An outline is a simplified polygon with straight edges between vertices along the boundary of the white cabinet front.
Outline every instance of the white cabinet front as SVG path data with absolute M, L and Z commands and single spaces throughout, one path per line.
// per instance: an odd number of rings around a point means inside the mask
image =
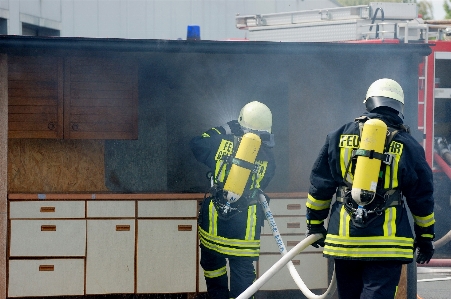
M 8 297 L 22 297 L 76 295 L 84 295 L 84 259 L 50 259 L 30 260 L 9 260 L 9 274 Z
M 163 293 L 196 292 L 196 269 L 197 263 L 196 259 L 197 251 L 197 220 L 149 220 L 138 220 L 137 277 L 137 293 Z
M 86 266 L 86 294 L 132 293 L 134 292 L 134 264 L 135 242 L 135 220 L 131 219 L 121 219 L 107 220 L 101 219 L 99 220 L 87 220 L 87 243 Z
M 11 220 L 11 229 L 10 256 L 59 256 L 68 257 L 85 256 L 86 232 L 86 220 Z

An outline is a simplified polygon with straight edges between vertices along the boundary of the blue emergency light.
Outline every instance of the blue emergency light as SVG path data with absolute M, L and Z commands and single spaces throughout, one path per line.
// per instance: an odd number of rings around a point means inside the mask
M 200 26 L 196 25 L 188 25 L 187 30 L 187 40 L 201 40 L 200 35 Z

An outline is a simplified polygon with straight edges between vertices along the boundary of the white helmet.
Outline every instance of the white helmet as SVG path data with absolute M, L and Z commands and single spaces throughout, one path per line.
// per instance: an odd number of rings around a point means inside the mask
M 253 101 L 245 105 L 241 110 L 238 119 L 239 124 L 244 128 L 252 130 L 261 131 L 266 131 L 271 134 L 272 120 L 272 114 L 270 109 L 264 104 L 257 101 Z
M 372 83 L 367 92 L 364 102 L 366 106 L 367 111 L 370 112 L 374 109 L 378 107 L 383 106 L 389 107 L 397 111 L 402 114 L 404 105 L 404 94 L 401 86 L 395 81 L 391 79 L 384 78 L 376 81 Z

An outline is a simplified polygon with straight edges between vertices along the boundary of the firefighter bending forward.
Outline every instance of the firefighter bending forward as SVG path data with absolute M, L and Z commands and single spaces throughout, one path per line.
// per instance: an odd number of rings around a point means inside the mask
M 258 197 L 267 186 L 275 173 L 275 162 L 272 150 L 274 143 L 274 138 L 271 133 L 272 119 L 272 113 L 266 105 L 257 101 L 253 101 L 245 105 L 242 109 L 237 120 L 233 120 L 222 126 L 212 128 L 191 140 L 190 146 L 197 160 L 207 165 L 211 172 L 212 185 L 209 196 L 203 201 L 199 215 L 199 235 L 201 251 L 201 259 L 200 263 L 203 269 L 209 298 L 214 299 L 224 299 L 235 298 L 248 288 L 254 281 L 256 277 L 253 261 L 258 260 L 260 248 L 260 234 L 265 218 L 263 210 L 258 201 Z M 238 165 L 248 170 L 249 175 L 245 177 L 244 191 L 238 200 L 230 198 L 224 189 L 231 167 Z M 234 157 L 237 151 L 245 133 L 254 133 L 261 142 L 254 163 L 245 162 Z M 230 272 L 230 292 L 226 264 L 228 258 Z
M 384 78 L 376 81 L 369 87 L 364 103 L 367 111 L 362 116 L 330 133 L 315 162 L 310 177 L 310 185 L 307 203 L 307 235 L 321 233 L 326 237 L 311 245 L 324 247 L 323 253 L 325 257 L 334 259 L 339 299 L 380 299 L 395 298 L 403 264 L 411 263 L 416 252 L 416 263 L 428 263 L 434 252 L 433 240 L 434 236 L 433 189 L 432 172 L 426 161 L 423 148 L 409 133 L 408 127 L 403 124 L 404 93 L 401 87 L 396 81 Z M 414 221 L 414 235 L 409 222 L 405 204 L 409 207 Z M 331 210 L 327 232 L 324 226 L 324 221 Z M 383 132 L 382 139 L 377 142 L 376 134 Z M 378 143 L 379 149 L 372 148 L 371 143 Z M 330 208 L 334 193 L 336 200 Z M 375 174 L 375 179 L 367 179 Z M 376 166 L 369 165 L 376 162 Z

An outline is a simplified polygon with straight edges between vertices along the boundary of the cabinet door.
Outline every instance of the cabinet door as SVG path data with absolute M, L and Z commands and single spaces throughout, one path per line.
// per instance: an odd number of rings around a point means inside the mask
M 197 220 L 175 220 L 138 220 L 138 230 L 137 277 L 137 293 L 164 293 L 195 292 L 196 288 L 197 240 Z
M 8 138 L 63 138 L 63 63 L 62 58 L 55 57 L 35 56 L 8 56 Z
M 119 56 L 85 57 L 70 57 L 65 61 L 64 102 L 64 138 L 75 139 L 138 139 L 138 119 L 137 115 L 138 109 L 138 85 L 137 66 L 131 59 Z
M 134 264 L 135 242 L 135 221 L 132 219 L 115 219 L 113 220 L 87 220 L 87 244 L 86 267 L 86 294 L 130 293 L 134 293 Z

